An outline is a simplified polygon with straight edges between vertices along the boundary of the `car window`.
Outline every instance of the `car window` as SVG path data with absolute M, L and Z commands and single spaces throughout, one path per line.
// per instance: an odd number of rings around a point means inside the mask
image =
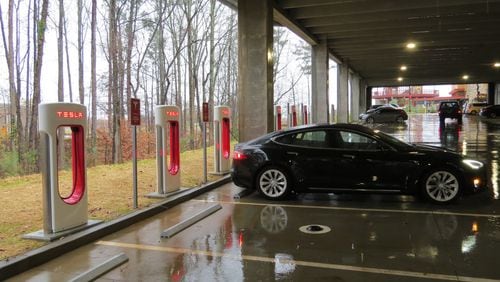
M 340 134 L 341 140 L 343 144 L 342 145 L 344 149 L 365 150 L 376 150 L 380 148 L 379 143 L 374 139 L 357 133 L 346 131 L 340 131 Z
M 391 108 L 384 108 L 380 110 L 380 113 L 388 113 L 395 112 L 395 109 Z
M 446 108 L 453 108 L 458 107 L 458 103 L 454 102 L 444 102 L 440 104 L 440 107 L 441 109 Z
M 292 145 L 310 147 L 319 148 L 323 148 L 327 147 L 325 140 L 326 132 L 323 130 L 318 130 L 314 131 L 308 131 L 295 133 L 282 136 L 274 140 L 279 143 Z

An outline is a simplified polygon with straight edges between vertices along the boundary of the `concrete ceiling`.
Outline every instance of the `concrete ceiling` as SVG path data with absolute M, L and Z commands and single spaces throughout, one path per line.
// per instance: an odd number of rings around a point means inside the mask
M 463 74 L 469 75 L 468 83 L 487 82 L 500 82 L 500 69 L 493 66 L 494 62 L 500 62 L 500 0 L 416 0 L 412 1 L 392 0 L 275 0 L 275 20 L 286 25 L 296 32 L 308 38 L 309 43 L 326 42 L 329 50 L 339 61 L 348 63 L 351 69 L 365 79 L 370 86 L 464 83 Z M 412 50 L 406 48 L 406 44 L 411 41 L 416 43 L 416 48 Z M 401 64 L 408 66 L 406 71 L 400 71 Z M 396 77 L 404 77 L 403 81 L 399 82 Z

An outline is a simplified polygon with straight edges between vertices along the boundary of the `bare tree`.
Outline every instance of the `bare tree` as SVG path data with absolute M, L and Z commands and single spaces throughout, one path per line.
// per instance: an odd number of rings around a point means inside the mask
M 82 21 L 82 13 L 83 7 L 82 0 L 78 0 L 77 3 L 77 15 L 78 29 L 77 33 L 78 39 L 77 38 L 78 56 L 78 78 L 79 84 L 79 100 L 80 104 L 84 104 L 84 63 L 83 59 L 84 55 L 83 40 L 83 34 L 82 30 L 83 26 Z
M 97 112 L 97 94 L 96 71 L 96 26 L 97 22 L 96 20 L 97 0 L 92 0 L 91 9 L 91 77 L 90 75 L 91 83 L 91 113 L 92 117 L 91 126 L 91 147 L 94 151 L 96 147 L 96 141 L 97 137 L 96 134 Z M 95 165 L 95 150 L 94 152 L 94 156 L 92 159 Z
M 112 135 L 113 145 L 112 147 L 113 163 L 122 163 L 121 144 L 121 106 L 119 94 L 119 77 L 120 71 L 119 67 L 118 38 L 118 11 L 116 3 L 116 0 L 110 0 L 109 3 L 109 53 L 111 68 L 109 86 L 111 94 L 112 108 Z
M 46 26 L 46 22 L 48 14 L 48 8 L 49 0 L 43 0 L 42 4 L 42 8 L 40 18 L 37 24 L 38 28 L 37 33 L 37 40 L 36 55 L 34 64 L 33 97 L 31 115 L 30 121 L 29 142 L 30 145 L 29 148 L 34 150 L 38 148 L 39 140 L 37 132 L 38 122 L 38 106 L 40 102 L 40 92 L 41 72 L 43 60 L 43 52 L 44 48 Z

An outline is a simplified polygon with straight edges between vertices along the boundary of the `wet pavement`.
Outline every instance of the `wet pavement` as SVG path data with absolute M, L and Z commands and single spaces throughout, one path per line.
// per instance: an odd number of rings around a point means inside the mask
M 465 118 L 461 126 L 450 120 L 441 128 L 437 116 L 412 116 L 406 126 L 395 124 L 373 126 L 405 140 L 446 147 L 486 162 L 492 175 L 491 191 L 466 197 L 450 205 L 435 205 L 423 202 L 411 196 L 383 195 L 358 195 L 302 194 L 285 201 L 271 202 L 254 193 L 237 200 L 233 197 L 243 190 L 233 184 L 227 184 L 168 210 L 149 219 L 131 226 L 12 278 L 11 281 L 66 281 L 120 253 L 125 253 L 130 260 L 104 275 L 97 281 L 500 281 L 498 257 L 500 250 L 500 203 L 498 193 L 498 152 L 500 137 L 500 124 L 484 123 L 476 117 Z M 163 230 L 216 203 L 223 208 L 169 239 L 159 237 Z M 315 228 L 306 228 L 311 225 L 326 227 L 315 234 Z

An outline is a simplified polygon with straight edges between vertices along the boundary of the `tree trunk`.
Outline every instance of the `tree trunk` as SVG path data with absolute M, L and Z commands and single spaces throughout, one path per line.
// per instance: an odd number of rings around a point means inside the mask
M 187 28 L 188 36 L 187 48 L 188 56 L 188 73 L 189 95 L 189 103 L 188 108 L 189 114 L 188 119 L 189 117 L 189 149 L 192 150 L 194 149 L 194 114 L 195 86 L 194 81 L 196 78 L 194 72 L 194 63 L 193 52 L 194 54 L 193 46 L 194 42 L 193 41 L 193 32 L 191 8 L 192 5 L 191 0 L 187 1 L 188 24 Z
M 94 166 L 97 155 L 96 146 L 96 133 L 97 111 L 97 96 L 96 73 L 96 24 L 97 24 L 96 20 L 97 0 L 92 0 L 91 13 L 91 79 L 91 112 L 92 116 L 91 129 L 91 147 L 93 151 L 94 155 L 92 159 L 93 161 Z
M 36 54 L 34 65 L 33 96 L 32 108 L 31 113 L 30 124 L 29 139 L 30 149 L 34 150 L 39 148 L 39 140 L 37 132 L 38 124 L 38 106 L 40 102 L 40 92 L 41 72 L 43 60 L 43 52 L 45 36 L 46 24 L 48 13 L 48 8 L 49 0 L 43 0 L 40 20 L 38 21 L 37 28 L 38 26 Z
M 215 41 L 214 37 L 215 33 L 214 29 L 215 27 L 215 10 L 216 0 L 210 0 L 210 32 L 209 39 L 210 43 L 209 74 L 210 75 L 208 101 L 209 107 L 212 113 L 214 108 L 215 84 Z M 211 134 L 214 129 L 214 123 L 210 121 L 209 125 L 209 129 L 207 134 L 208 136 L 208 144 L 213 144 L 213 134 Z
M 126 30 L 127 34 L 127 39 L 126 62 L 126 97 L 127 113 L 130 119 L 130 101 L 132 94 L 132 83 L 131 79 L 132 59 L 132 52 L 133 44 L 135 33 L 135 29 L 136 7 L 136 0 L 130 0 L 130 4 L 129 17 L 127 24 Z
M 68 47 L 67 31 L 65 15 L 64 15 L 63 21 L 64 19 L 64 42 L 66 57 L 66 61 L 68 80 L 68 86 L 70 102 L 71 102 L 72 104 L 73 100 L 72 81 L 70 65 L 70 59 Z
M 113 163 L 122 163 L 121 144 L 121 125 L 120 112 L 121 106 L 119 94 L 119 76 L 120 72 L 118 59 L 118 30 L 116 0 L 110 0 L 109 17 L 110 40 L 109 45 L 109 50 L 111 65 L 111 81 L 109 82 L 112 98 L 112 132 L 113 148 L 112 146 Z
M 77 40 L 78 50 L 78 61 L 79 61 L 78 65 L 79 87 L 79 100 L 80 104 L 84 105 L 84 62 L 83 58 L 84 54 L 83 42 L 82 25 L 82 13 L 83 7 L 82 0 L 78 0 L 77 3 L 77 10 L 78 16 L 77 14 L 78 28 L 77 34 L 78 38 Z
M 64 58 L 63 54 L 64 22 L 64 0 L 59 0 L 59 12 L 58 35 L 58 41 L 57 45 L 58 51 L 58 102 L 64 102 L 64 73 L 63 66 Z M 58 169 L 65 169 L 64 156 L 64 130 L 62 129 L 57 131 L 58 139 L 57 145 L 58 147 Z
M 159 7 L 158 8 L 159 13 L 158 17 L 158 21 L 160 22 L 159 28 L 158 41 L 158 48 L 157 53 L 158 51 L 159 83 L 159 95 L 157 101 L 158 105 L 165 105 L 166 101 L 165 84 L 165 64 L 164 41 L 164 30 L 162 22 L 163 22 L 163 5 L 164 0 L 159 0 L 158 3 Z

